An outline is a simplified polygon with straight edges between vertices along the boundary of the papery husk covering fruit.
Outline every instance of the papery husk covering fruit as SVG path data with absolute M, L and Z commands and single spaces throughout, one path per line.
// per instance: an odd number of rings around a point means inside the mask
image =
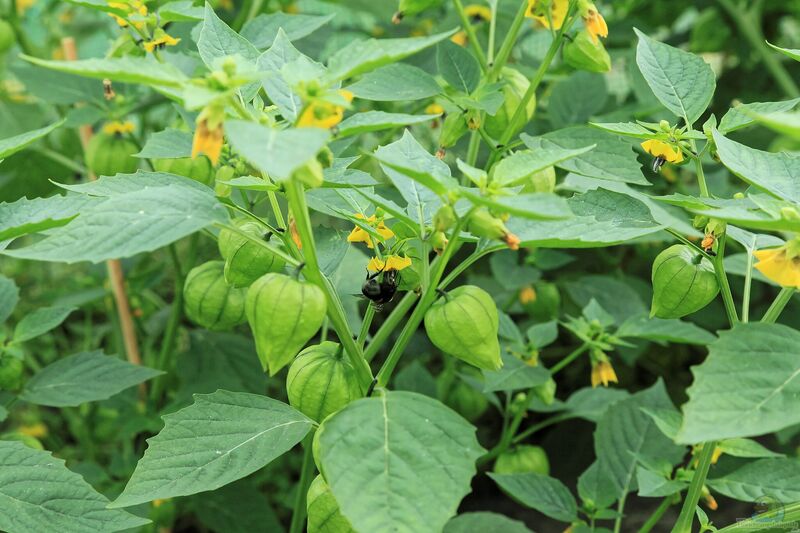
M 338 504 L 330 489 L 322 476 L 318 475 L 312 482 L 308 490 L 306 502 L 308 521 L 308 533 L 356 533 L 346 518 L 342 515 Z
M 245 287 L 250 285 L 261 276 L 271 272 L 280 272 L 284 269 L 285 261 L 270 250 L 231 230 L 223 228 L 220 232 L 218 239 L 218 246 L 221 254 L 225 260 L 224 275 L 227 282 L 235 287 Z M 240 230 L 258 239 L 264 239 L 266 234 L 262 226 L 256 222 L 238 218 L 234 223 Z
M 195 267 L 188 273 L 184 286 L 184 309 L 187 316 L 193 323 L 210 330 L 227 330 L 245 322 L 245 290 L 232 287 L 224 281 L 224 263 L 220 261 L 211 261 Z
M 133 173 L 138 169 L 139 161 L 132 155 L 139 152 L 138 146 L 131 140 L 117 133 L 109 134 L 101 132 L 93 136 L 87 146 L 85 154 L 86 166 L 97 176 L 113 176 L 119 173 Z
M 662 318 L 680 318 L 700 310 L 711 302 L 720 291 L 713 264 L 701 254 L 689 246 L 681 244 L 676 244 L 661 252 L 656 258 L 652 267 L 653 297 L 651 307 L 651 316 Z

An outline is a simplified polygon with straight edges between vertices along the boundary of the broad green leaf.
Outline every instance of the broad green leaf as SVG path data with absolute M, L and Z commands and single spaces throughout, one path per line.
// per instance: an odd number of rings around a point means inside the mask
M 626 337 L 641 338 L 656 341 L 702 345 L 706 345 L 716 340 L 715 336 L 692 323 L 682 321 L 678 319 L 667 319 L 651 318 L 646 314 L 630 318 L 621 325 L 615 335 L 619 337 Z
M 99 102 L 103 100 L 102 90 L 98 90 L 99 86 L 96 81 L 83 77 L 41 68 L 25 63 L 21 63 L 13 68 L 14 75 L 24 84 L 26 92 L 48 103 L 69 105 L 81 102 Z M 94 106 L 85 107 L 82 111 L 89 112 L 97 110 Z M 52 90 L 56 86 L 59 90 Z
M 525 524 L 519 521 L 511 519 L 503 515 L 491 512 L 469 512 L 456 516 L 447 523 L 444 528 L 443 533 L 473 533 L 477 532 L 494 533 L 532 533 Z
M 19 300 L 19 289 L 13 280 L 0 274 L 0 324 L 6 321 L 15 308 Z
M 794 108 L 800 102 L 800 98 L 796 98 L 791 100 L 776 102 L 756 102 L 738 105 L 729 110 L 722 118 L 719 124 L 718 129 L 721 133 L 726 134 L 751 125 L 755 122 L 752 114 L 767 114 L 778 112 L 788 111 Z
M 606 246 L 623 243 L 658 231 L 664 228 L 653 219 L 647 206 L 632 197 L 603 189 L 599 189 L 583 194 L 575 195 L 566 202 L 575 216 L 566 224 L 562 221 L 536 221 L 513 218 L 506 223 L 510 230 L 519 237 L 524 246 L 530 246 L 560 248 L 580 248 Z
M 550 377 L 550 373 L 547 369 L 540 365 L 532 366 L 513 355 L 503 352 L 502 355 L 503 367 L 497 371 L 483 371 L 484 379 L 484 392 L 505 391 L 510 391 L 522 389 L 528 389 L 534 386 L 541 385 L 548 381 Z
M 9 533 L 29 533 L 35 531 L 60 531 L 72 533 L 94 533 L 101 531 L 113 532 L 135 528 L 148 524 L 149 520 L 135 516 L 124 511 L 107 509 L 108 500 L 96 491 L 79 475 L 67 469 L 62 459 L 53 457 L 50 452 L 33 449 L 19 442 L 0 440 L 0 529 Z
M 70 61 L 45 60 L 29 56 L 21 55 L 20 57 L 36 65 L 54 70 L 96 79 L 108 79 L 123 83 L 138 83 L 147 85 L 180 88 L 188 79 L 186 75 L 177 68 L 167 63 L 158 62 L 150 56 L 142 57 L 127 56 L 116 58 L 101 58 Z
M 595 460 L 579 477 L 577 487 L 580 498 L 585 502 L 592 502 L 597 508 L 604 508 L 610 506 L 616 499 L 614 482 L 611 475 L 608 470 L 608 467 L 601 466 L 599 462 Z
M 317 153 L 325 146 L 331 135 L 327 130 L 315 128 L 307 128 L 280 130 L 245 121 L 232 120 L 225 123 L 225 133 L 232 147 L 258 169 L 267 173 L 273 180 L 282 181 L 289 179 L 293 172 L 315 158 Z
M 568 201 L 564 198 L 552 193 L 527 193 L 505 196 L 486 197 L 479 194 L 470 189 L 462 188 L 462 195 L 476 205 L 484 205 L 494 209 L 495 211 L 507 213 L 511 215 L 534 220 L 561 220 L 571 218 L 573 214 L 569 207 Z
M 539 137 L 531 137 L 526 134 L 520 136 L 524 143 L 535 152 L 540 149 L 549 150 L 557 149 L 572 150 L 595 146 L 592 150 L 557 163 L 557 166 L 571 172 L 594 178 L 644 185 L 651 185 L 642 175 L 641 167 L 630 143 L 612 134 L 587 126 L 577 126 L 551 132 Z
M 736 457 L 755 458 L 778 457 L 784 457 L 784 454 L 773 452 L 755 440 L 743 438 L 733 438 L 724 440 L 719 442 L 718 446 L 723 453 Z
M 48 126 L 35 130 L 27 132 L 11 137 L 0 139 L 0 160 L 6 158 L 19 151 L 24 149 L 29 145 L 44 137 L 54 130 L 64 124 L 64 119 Z
M 89 206 L 93 199 L 77 195 L 71 195 L 63 196 L 57 195 L 46 198 L 35 198 L 30 200 L 24 197 L 12 203 L 0 203 L 0 241 L 12 239 L 25 234 L 38 232 L 67 224 L 83 209 Z
M 634 28 L 639 40 L 636 57 L 637 63 L 641 72 L 654 94 L 665 107 L 677 116 L 685 119 L 688 124 L 694 123 L 707 108 L 713 96 L 716 85 L 714 73 L 711 68 L 701 57 L 654 40 Z
M 166 3 L 158 9 L 158 15 L 161 22 L 183 22 L 202 21 L 204 16 L 204 8 L 199 6 L 194 6 L 192 0 L 177 0 Z
M 686 390 L 690 400 L 683 406 L 684 420 L 678 438 L 679 442 L 690 444 L 727 438 L 756 436 L 776 431 L 800 422 L 800 411 L 793 407 L 800 392 L 800 361 L 797 356 L 797 347 L 800 340 L 800 332 L 781 324 L 749 323 L 737 325 L 733 330 L 720 332 L 718 340 L 709 346 L 709 355 L 703 363 L 692 368 L 694 383 Z
M 767 42 L 768 45 L 774 49 L 791 58 L 796 61 L 800 61 L 800 49 L 792 49 L 779 47 L 771 43 Z
M 685 452 L 684 447 L 676 445 L 660 431 L 651 417 L 644 412 L 642 408 L 674 408 L 666 392 L 663 382 L 659 380 L 655 385 L 615 404 L 612 409 L 608 409 L 598 423 L 595 433 L 595 451 L 601 469 L 609 475 L 615 488 L 614 494 L 617 499 L 622 497 L 628 492 L 637 488 L 635 473 L 640 458 L 656 459 L 674 464 L 681 460 Z
M 21 399 L 35 404 L 58 407 L 75 406 L 88 402 L 106 399 L 128 388 L 137 385 L 164 372 L 128 363 L 114 356 L 105 355 L 99 351 L 75 354 L 56 361 L 35 374 L 26 384 L 21 394 Z
M 575 125 L 583 125 L 593 116 L 602 110 L 608 98 L 607 90 L 604 75 L 583 71 L 577 71 L 566 78 L 554 85 L 548 108 L 548 117 L 553 127 L 557 129 Z
M 630 395 L 627 391 L 611 388 L 590 388 L 576 390 L 565 402 L 557 400 L 552 404 L 546 405 L 536 398 L 531 399 L 530 409 L 537 412 L 557 412 L 560 420 L 566 420 L 574 418 L 580 418 L 592 422 L 597 422 L 610 406 Z
M 262 79 L 262 85 L 269 98 L 277 106 L 284 118 L 291 122 L 295 121 L 302 107 L 302 102 L 299 96 L 295 94 L 291 87 L 282 76 L 281 71 L 284 66 L 297 60 L 304 56 L 294 47 L 285 32 L 279 29 L 272 45 L 269 49 L 259 56 L 257 63 L 258 70 L 265 73 Z
M 431 154 L 406 130 L 401 139 L 391 144 L 378 148 L 374 155 L 391 181 L 406 201 L 409 216 L 422 225 L 429 222 L 442 203 L 441 197 L 457 185 L 451 176 L 449 166 Z
M 765 190 L 782 199 L 797 203 L 800 202 L 800 158 L 793 157 L 783 152 L 779 153 L 771 153 L 755 149 L 733 141 L 721 135 L 718 131 L 714 131 L 713 135 L 720 159 L 725 166 L 742 179 L 748 183 Z
M 767 114 L 755 113 L 750 113 L 750 116 L 757 122 L 763 126 L 783 135 L 794 138 L 800 138 L 800 112 L 772 112 Z
M 663 497 L 671 495 L 681 491 L 686 488 L 687 484 L 686 482 L 666 478 L 662 475 L 640 466 L 636 469 L 636 475 L 638 490 L 638 495 L 644 497 Z
M 536 173 L 575 157 L 579 156 L 593 149 L 593 145 L 575 149 L 564 149 L 554 145 L 547 149 L 542 149 L 533 151 L 525 150 L 518 151 L 503 159 L 491 168 L 492 181 L 507 187 L 511 187 L 524 184 L 529 177 Z
M 472 93 L 477 87 L 481 77 L 481 69 L 480 65 L 473 55 L 463 47 L 449 41 L 445 41 L 437 46 L 437 53 L 436 58 L 438 71 L 449 85 L 459 91 L 468 94 Z
M 328 62 L 329 71 L 327 75 L 328 80 L 343 80 L 367 72 L 417 53 L 450 37 L 456 30 L 448 32 L 423 37 L 357 40 L 340 49 L 333 54 Z
M 695 214 L 705 215 L 723 220 L 744 228 L 766 231 L 800 231 L 800 220 L 793 216 L 797 206 L 792 202 L 780 200 L 771 195 L 764 193 L 751 192 L 744 198 L 723 199 L 707 198 L 702 200 L 703 204 L 699 204 L 689 201 L 685 208 Z
M 315 437 L 315 447 L 322 472 L 340 506 L 342 513 L 357 531 L 394 531 L 398 533 L 441 530 L 450 517 L 455 514 L 460 501 L 470 490 L 470 482 L 476 471 L 474 462 L 484 451 L 476 440 L 474 427 L 440 402 L 419 394 L 401 391 L 384 391 L 380 396 L 357 400 L 324 421 Z
M 614 277 L 607 275 L 585 275 L 578 279 L 566 283 L 566 288 L 570 298 L 581 308 L 585 308 L 593 300 L 612 316 L 617 324 L 621 324 L 630 318 L 647 312 L 648 308 L 632 285 L 631 280 L 623 277 Z
M 333 19 L 334 15 L 330 14 L 323 16 L 284 13 L 280 12 L 261 14 L 246 23 L 242 29 L 241 36 L 259 49 L 264 49 L 272 45 L 280 29 L 285 33 L 287 38 L 291 41 L 299 40 L 315 32 Z
M 21 343 L 39 336 L 51 330 L 61 324 L 75 308 L 73 307 L 63 307 L 58 306 L 37 309 L 24 317 L 18 322 L 15 328 L 12 343 Z
M 217 16 L 210 4 L 206 3 L 203 22 L 197 44 L 198 51 L 206 66 L 212 68 L 216 59 L 226 56 L 238 55 L 249 61 L 255 62 L 260 54 L 259 50 L 244 37 L 238 34 Z
M 355 114 L 347 118 L 338 125 L 337 132 L 337 138 L 347 137 L 373 131 L 377 131 L 411 125 L 426 122 L 437 118 L 440 115 L 417 115 L 401 113 L 390 113 L 374 110 Z
M 134 156 L 141 158 L 154 159 L 170 159 L 190 157 L 192 152 L 192 144 L 193 134 L 189 132 L 173 129 L 167 129 L 162 131 L 156 132 L 150 135 L 141 151 Z
M 211 530 L 229 533 L 253 533 L 257 532 L 272 533 L 283 533 L 284 529 L 267 499 L 266 495 L 256 488 L 251 479 L 245 479 L 230 484 L 214 491 L 205 493 L 192 497 L 190 503 L 199 521 Z
M 591 126 L 607 132 L 630 137 L 645 139 L 653 138 L 655 133 L 637 123 L 632 122 L 622 123 L 599 123 L 591 122 Z
M 571 522 L 577 519 L 577 505 L 574 497 L 563 483 L 557 479 L 546 475 L 534 473 L 510 474 L 491 473 L 487 473 L 505 492 L 524 505 L 534 509 L 549 517 L 562 522 Z
M 95 182 L 79 186 L 69 186 L 74 190 L 97 191 L 108 198 L 93 203 L 69 224 L 51 230 L 45 238 L 25 247 L 1 251 L 7 255 L 20 258 L 71 263 L 81 261 L 98 262 L 113 258 L 122 258 L 157 249 L 214 223 L 228 220 L 228 215 L 224 207 L 216 199 L 212 190 L 188 178 L 162 173 L 140 172 L 136 174 L 102 178 Z M 123 189 L 121 193 L 109 193 L 106 189 Z
M 654 407 L 650 408 L 644 407 L 642 411 L 652 418 L 659 430 L 672 441 L 676 440 L 682 421 L 682 415 L 671 406 L 667 408 L 658 408 Z
M 735 470 L 719 477 L 710 476 L 707 480 L 707 484 L 715 491 L 734 499 L 749 502 L 756 502 L 766 497 L 776 499 L 781 502 L 792 502 L 800 500 L 800 460 L 793 458 L 768 458 L 747 463 Z
M 296 445 L 310 430 L 313 422 L 286 404 L 260 395 L 219 390 L 213 394 L 195 394 L 195 403 L 177 412 L 163 416 L 165 426 L 159 434 L 148 440 L 148 447 L 124 490 L 109 507 L 126 507 L 154 500 L 192 494 L 216 489 L 252 473 L 261 468 Z
M 388 65 L 366 74 L 353 84 L 346 88 L 358 98 L 375 101 L 406 101 L 419 100 L 436 96 L 442 93 L 442 89 L 432 76 L 420 68 L 403 63 L 397 63 Z
M 365 197 L 364 193 L 374 193 L 373 187 L 355 189 L 337 188 L 318 188 L 307 191 L 306 196 L 309 207 L 314 210 L 338 218 L 349 220 L 350 215 L 361 214 L 367 217 L 374 212 L 373 202 Z

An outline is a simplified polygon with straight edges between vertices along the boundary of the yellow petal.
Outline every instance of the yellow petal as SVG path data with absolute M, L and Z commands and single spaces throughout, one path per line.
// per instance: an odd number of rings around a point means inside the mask
M 388 270 L 395 270 L 399 271 L 411 266 L 412 262 L 411 258 L 403 256 L 392 255 L 387 258 L 385 268 Z
M 385 262 L 380 259 L 376 257 L 372 257 L 367 265 L 367 269 L 372 272 L 378 272 L 383 271 L 385 267 Z
M 347 241 L 353 243 L 363 242 L 363 243 L 367 244 L 368 248 L 372 249 L 373 247 L 371 236 L 366 231 L 359 227 L 355 227 L 347 237 Z
M 489 7 L 475 4 L 472 4 L 465 7 L 464 12 L 467 17 L 472 18 L 476 18 L 480 19 L 484 21 L 491 21 L 491 10 Z
M 376 231 L 385 239 L 389 239 L 395 236 L 395 235 L 392 230 L 385 226 L 386 225 L 382 222 L 377 226 Z
M 781 247 L 776 249 L 762 250 L 754 252 L 754 256 L 760 261 L 754 266 L 766 277 L 784 287 L 796 287 L 800 288 L 800 265 L 796 260 L 787 258 L 785 248 Z
M 201 120 L 197 125 L 193 139 L 192 154 L 192 158 L 196 157 L 201 153 L 207 156 L 211 161 L 213 165 L 217 165 L 219 158 L 223 142 L 223 131 L 221 123 L 215 129 L 209 129 L 208 124 L 206 120 Z
M 587 13 L 586 17 L 584 18 L 584 22 L 586 29 L 591 36 L 595 44 L 598 43 L 598 36 L 604 38 L 608 36 L 608 29 L 607 24 L 604 18 L 596 9 L 590 8 Z
M 656 157 L 660 157 L 672 163 L 679 163 L 683 161 L 683 155 L 680 149 L 660 140 L 650 139 L 641 143 L 642 148 L 648 153 Z

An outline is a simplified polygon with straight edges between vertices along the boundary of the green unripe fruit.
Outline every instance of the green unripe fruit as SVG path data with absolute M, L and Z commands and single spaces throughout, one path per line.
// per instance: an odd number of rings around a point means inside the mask
M 10 23 L 4 20 L 0 20 L 0 53 L 4 53 L 11 49 L 16 42 L 16 38 L 14 30 Z
M 98 133 L 92 138 L 87 146 L 85 154 L 85 160 L 88 167 L 96 176 L 113 176 L 119 173 L 134 173 L 138 168 L 139 160 L 132 155 L 139 152 L 137 145 L 131 140 L 117 134 Z
M 550 405 L 554 402 L 557 385 L 551 376 L 546 382 L 533 388 L 533 394 L 537 397 L 546 405 Z
M 481 208 L 474 211 L 468 220 L 467 227 L 469 232 L 478 237 L 494 240 L 503 238 L 509 231 L 501 219 L 493 215 L 486 208 Z
M 533 296 L 532 298 L 522 302 L 522 306 L 529 315 L 538 322 L 545 322 L 557 318 L 559 314 L 561 299 L 559 291 L 556 285 L 552 283 L 542 281 L 533 284 Z
M 687 245 L 676 244 L 663 251 L 656 257 L 652 268 L 653 298 L 651 306 L 651 316 L 662 318 L 679 318 L 698 311 L 710 303 L 719 292 L 719 288 L 713 265 L 707 258 Z
M 485 130 L 493 139 L 499 139 L 510 126 L 510 122 L 519 107 L 523 97 L 529 88 L 529 80 L 520 72 L 510 67 L 503 67 L 500 80 L 505 82 L 502 89 L 504 100 L 503 104 L 493 117 L 487 114 L 485 121 Z M 533 95 L 526 106 L 525 121 L 518 124 L 511 137 L 515 136 L 534 115 L 536 107 L 536 99 Z
M 314 284 L 299 281 L 289 276 L 276 273 L 268 273 L 254 282 L 247 291 L 245 311 L 255 339 L 257 353 L 264 369 L 273 375 L 279 371 L 291 361 L 320 328 L 325 317 L 327 305 L 324 292 Z
M 11 391 L 15 391 L 22 387 L 22 378 L 24 366 L 22 361 L 13 356 L 5 355 L 0 357 L 0 390 Z
M 295 408 L 313 420 L 320 422 L 352 401 L 363 396 L 355 371 L 338 343 L 326 341 L 318 345 L 308 347 L 297 356 L 290 366 L 286 384 L 289 402 Z
M 425 329 L 432 343 L 442 351 L 481 369 L 496 370 L 502 367 L 498 337 L 498 315 L 495 303 L 488 293 L 476 286 L 461 286 L 451 291 L 432 305 L 424 317 Z
M 439 143 L 440 148 L 451 148 L 468 130 L 467 120 L 465 112 L 454 112 L 446 115 L 441 128 Z
M 496 474 L 510 474 L 533 473 L 544 475 L 548 475 L 550 470 L 548 458 L 544 449 L 538 446 L 526 445 L 520 445 L 502 453 L 496 460 L 493 469 Z
M 444 204 L 438 209 L 433 218 L 434 232 L 444 232 L 451 228 L 455 223 L 457 219 L 455 211 L 452 206 L 448 204 Z
M 563 50 L 563 58 L 566 63 L 576 69 L 599 73 L 608 72 L 611 68 L 611 62 L 609 54 L 598 38 L 597 43 L 588 32 L 584 30 L 578 33 L 572 41 L 565 44 Z
M 170 173 L 190 178 L 194 180 L 209 186 L 213 183 L 215 177 L 215 173 L 212 165 L 209 159 L 203 155 L 193 158 L 159 159 L 152 161 L 156 171 Z
M 460 379 L 442 379 L 442 375 L 437 381 L 438 394 L 441 401 L 446 405 L 457 412 L 467 420 L 473 422 L 480 418 L 487 409 L 489 405 L 488 400 L 485 395 Z
M 312 159 L 305 164 L 294 171 L 291 178 L 300 182 L 309 188 L 314 188 L 321 187 L 324 182 L 323 165 L 316 159 Z
M 227 330 L 245 322 L 245 290 L 232 287 L 225 282 L 224 275 L 224 263 L 220 261 L 210 261 L 196 267 L 191 270 L 187 276 L 184 287 L 184 307 L 187 317 L 193 322 L 200 326 L 210 330 Z
M 555 191 L 556 181 L 556 172 L 554 167 L 550 166 L 540 171 L 534 173 L 528 177 L 521 193 L 549 193 Z
M 226 282 L 235 287 L 246 287 L 266 273 L 282 271 L 285 265 L 285 261 L 274 253 L 241 235 L 227 229 L 221 229 L 218 239 L 218 244 L 221 255 L 225 260 L 224 275 Z M 234 223 L 239 229 L 259 239 L 263 239 L 265 235 L 261 225 L 256 222 L 238 218 Z
M 308 533 L 355 533 L 348 520 L 341 514 L 339 506 L 326 482 L 320 474 L 312 482 L 307 493 L 307 499 Z
M 437 254 L 441 254 L 444 250 L 449 241 L 445 233 L 440 231 L 432 234 L 430 238 L 430 243 L 433 249 Z

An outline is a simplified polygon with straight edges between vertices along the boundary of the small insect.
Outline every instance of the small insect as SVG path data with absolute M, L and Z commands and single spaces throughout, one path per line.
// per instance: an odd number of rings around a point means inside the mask
M 112 100 L 116 95 L 113 89 L 111 80 L 106 78 L 102 80 L 103 86 L 104 98 L 107 100 Z
M 652 171 L 655 173 L 659 173 L 661 167 L 665 164 L 666 160 L 664 157 L 658 156 L 654 158 L 652 166 Z
M 371 274 L 367 270 L 367 277 L 362 286 L 362 295 L 373 302 L 379 311 L 384 304 L 391 302 L 395 295 L 400 282 L 400 277 L 398 271 L 394 269 L 384 271 L 382 270 Z M 383 277 L 379 281 L 378 276 L 383 273 Z
M 714 242 L 715 244 L 716 238 L 713 233 L 709 233 L 704 236 L 704 238 L 701 243 L 701 247 L 705 253 L 711 256 L 716 256 L 716 254 L 713 250 Z

